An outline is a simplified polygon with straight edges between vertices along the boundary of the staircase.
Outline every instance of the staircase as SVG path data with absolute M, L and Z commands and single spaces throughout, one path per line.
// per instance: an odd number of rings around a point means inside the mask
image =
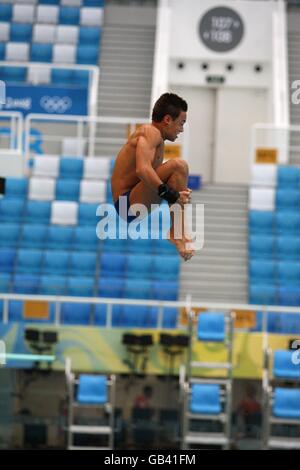
M 248 257 L 247 235 L 248 231 L 248 210 L 247 206 L 248 198 L 248 186 L 237 185 L 214 184 L 205 185 L 201 191 L 193 193 L 193 204 L 200 203 L 204 204 L 204 248 L 197 253 L 192 260 L 182 264 L 181 268 L 180 289 L 180 300 L 184 300 L 187 294 L 191 295 L 193 301 L 214 302 L 248 303 L 248 279 L 247 275 Z
M 119 117 L 149 118 L 151 102 L 152 80 L 153 61 L 155 44 L 156 2 L 149 6 L 128 4 L 124 6 L 107 1 L 105 9 L 103 31 L 101 44 L 100 73 L 97 114 L 100 116 Z M 118 152 L 126 136 L 127 128 L 122 125 L 102 124 L 97 126 L 96 133 L 96 138 L 101 140 L 97 142 L 95 150 L 96 155 L 115 156 Z
M 290 96 L 295 90 L 292 89 L 292 83 L 300 78 L 300 6 L 294 6 L 289 6 L 288 13 L 288 50 L 289 72 L 289 84 Z M 300 164 L 300 131 L 296 132 L 291 132 L 290 139 L 290 144 L 291 148 L 290 153 L 290 164 Z M 290 121 L 291 125 L 300 125 L 300 104 L 294 104 L 290 99 Z

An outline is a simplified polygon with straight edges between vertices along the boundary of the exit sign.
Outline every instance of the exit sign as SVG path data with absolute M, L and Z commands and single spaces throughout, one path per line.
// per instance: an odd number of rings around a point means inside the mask
M 225 83 L 225 78 L 224 76 L 214 75 L 210 75 L 206 77 L 206 79 L 207 83 L 214 84 L 221 84 Z

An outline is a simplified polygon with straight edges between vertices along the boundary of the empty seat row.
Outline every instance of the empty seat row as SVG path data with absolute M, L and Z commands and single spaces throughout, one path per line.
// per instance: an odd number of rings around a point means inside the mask
M 67 252 L 62 250 L 54 251 L 48 251 L 28 249 L 21 249 L 17 250 L 5 248 L 0 249 L 0 271 L 9 273 L 11 272 L 33 274 L 45 273 L 46 274 L 56 274 L 80 276 L 94 276 L 96 271 L 97 261 L 97 252 Z
M 66 158 L 55 156 L 38 156 L 34 158 L 33 168 L 32 171 L 34 176 L 38 176 L 68 179 L 86 179 L 107 180 L 110 175 L 110 169 L 111 163 L 109 158 L 82 158 L 84 159 L 76 158 Z
M 267 321 L 267 331 L 275 333 L 300 333 L 300 314 L 293 314 L 284 312 L 280 313 L 274 312 L 268 312 Z M 256 324 L 252 331 L 262 331 L 263 327 L 263 314 L 259 310 L 256 314 Z
M 276 236 L 268 235 L 270 236 L 258 235 L 251 235 L 249 238 L 249 250 L 251 259 L 268 259 L 289 260 L 300 260 L 300 237 L 287 235 L 285 236 Z
M 266 283 L 260 282 L 258 283 L 253 283 L 249 285 L 249 301 L 251 304 L 264 305 L 300 306 L 300 288 L 295 286 L 284 286 L 280 287 Z
M 167 281 L 145 281 L 128 279 L 106 278 L 100 278 L 98 282 L 95 282 L 95 277 L 84 275 L 75 276 L 72 272 L 67 275 L 26 272 L 16 272 L 12 275 L 11 273 L 0 272 L 0 292 L 11 292 L 23 294 L 66 295 L 91 297 L 96 296 L 107 298 L 149 299 L 158 300 L 177 300 L 178 294 L 178 283 Z
M 158 240 L 150 238 L 146 240 L 120 239 L 106 239 L 102 241 L 98 239 L 92 217 L 90 226 L 83 224 L 85 226 L 71 227 L 63 227 L 59 226 L 35 223 L 26 224 L 16 223 L 1 223 L 0 230 L 0 247 L 15 248 L 13 247 L 25 248 L 48 249 L 57 249 L 84 251 L 94 251 L 100 248 L 111 255 L 115 252 L 131 253 L 140 254 L 138 253 L 158 254 L 178 257 L 174 245 L 163 239 Z M 83 222 L 87 221 L 83 211 Z
M 264 164 L 253 164 L 251 171 L 251 186 L 256 187 L 276 187 L 279 189 L 300 189 L 300 168 L 299 166 Z
M 27 223 L 40 224 L 49 224 L 49 223 L 61 225 L 90 225 L 96 227 L 98 220 L 96 213 L 99 204 L 78 203 L 74 202 L 56 201 L 51 202 L 41 201 L 25 201 L 21 199 L 16 199 L 5 197 L 0 200 L 0 222 L 10 222 L 23 221 Z
M 269 235 L 275 233 L 284 233 L 287 235 L 300 235 L 300 215 L 299 211 L 279 211 L 275 212 L 271 211 L 249 211 L 249 231 L 251 235 L 258 234 Z
M 98 65 L 99 46 L 95 44 L 87 45 L 61 44 L 32 44 L 25 42 L 8 42 L 6 43 L 0 42 L 0 61 L 8 61 L 7 67 L 9 65 L 9 61 L 20 62 L 45 62 L 61 64 Z M 19 69 L 24 75 L 24 81 L 26 77 L 26 67 L 14 67 L 14 69 Z M 25 68 L 25 73 L 23 72 Z
M 107 321 L 107 308 L 105 304 L 93 305 L 82 303 L 76 303 L 66 302 L 61 305 L 60 319 L 63 324 L 86 325 L 90 325 L 105 326 Z M 129 327 L 152 328 L 156 327 L 159 317 L 159 309 L 155 307 L 133 306 L 120 306 L 114 305 L 112 311 L 112 327 Z M 23 301 L 13 300 L 9 302 L 8 315 L 9 321 L 14 322 L 20 322 L 25 321 L 23 314 Z M 162 325 L 165 328 L 176 328 L 178 312 L 176 308 L 167 308 L 163 310 Z M 34 319 L 33 322 L 42 322 L 53 323 L 55 316 L 55 306 L 50 303 L 49 312 L 49 318 L 46 320 L 40 320 Z M 0 301 L 0 318 L 3 314 L 3 302 Z
M 17 42 L 47 44 L 59 43 L 63 44 L 84 45 L 99 45 L 101 29 L 98 27 L 90 26 L 86 26 L 58 25 L 36 24 L 33 26 L 28 23 L 18 23 L 0 22 L 0 42 Z
M 23 197 L 28 197 L 28 199 L 39 201 L 51 201 L 55 200 L 62 201 L 77 201 L 90 203 L 103 202 L 107 200 L 107 183 L 103 180 L 94 181 L 81 179 L 83 180 L 62 179 L 48 178 L 32 177 L 29 181 L 28 194 L 24 193 Z M 22 193 L 20 193 L 18 197 L 22 197 Z
M 289 261 L 279 261 L 279 262 L 271 260 L 250 260 L 249 273 L 250 281 L 254 283 L 258 283 L 262 280 L 265 284 L 268 283 L 273 284 L 276 282 L 281 285 L 300 285 L 300 263 Z
M 10 4 L 2 3 L 0 6 L 0 17 L 1 21 L 6 22 L 31 23 L 50 23 L 54 24 L 71 25 L 94 26 L 100 26 L 103 21 L 103 8 L 95 7 L 94 6 L 88 7 L 61 6 L 55 5 L 36 5 L 38 6 L 27 4 Z

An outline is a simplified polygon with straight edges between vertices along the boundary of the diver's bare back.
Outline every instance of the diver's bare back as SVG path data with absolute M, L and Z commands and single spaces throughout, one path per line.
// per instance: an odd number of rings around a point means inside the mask
M 117 157 L 111 181 L 113 200 L 116 201 L 118 197 L 135 187 L 140 180 L 136 173 L 136 161 L 137 145 L 140 138 L 142 137 L 146 139 L 150 146 L 154 143 L 156 150 L 153 159 L 151 163 L 153 168 L 155 168 L 161 164 L 163 160 L 164 143 L 159 130 L 150 124 L 144 124 L 133 133 L 129 137 L 127 142 L 121 149 Z

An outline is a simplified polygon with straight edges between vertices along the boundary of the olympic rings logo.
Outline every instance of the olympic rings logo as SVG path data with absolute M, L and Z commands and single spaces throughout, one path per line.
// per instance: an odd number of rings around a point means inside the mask
M 72 104 L 72 99 L 67 96 L 61 97 L 55 96 L 51 97 L 49 96 L 45 96 L 40 99 L 40 104 L 43 109 L 49 113 L 57 113 L 62 114 L 66 112 L 67 110 L 71 108 Z

